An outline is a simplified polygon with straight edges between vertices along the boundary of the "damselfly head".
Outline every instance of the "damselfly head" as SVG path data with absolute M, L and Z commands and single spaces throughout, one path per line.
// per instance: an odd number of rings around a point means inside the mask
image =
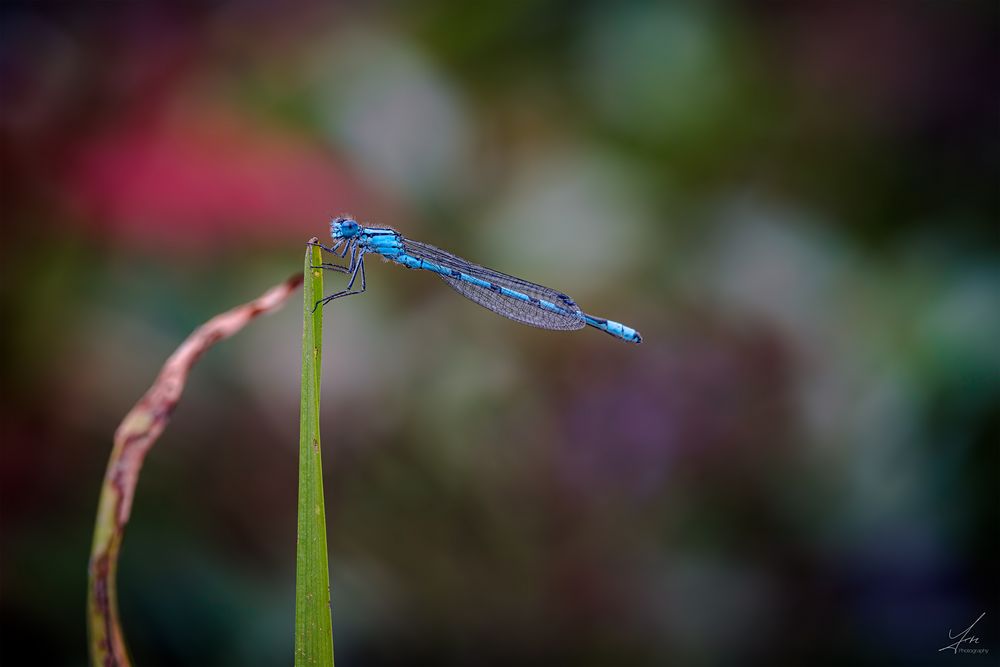
M 360 232 L 361 228 L 359 224 L 354 220 L 348 217 L 337 217 L 331 223 L 331 236 L 335 239 L 339 239 L 352 238 Z

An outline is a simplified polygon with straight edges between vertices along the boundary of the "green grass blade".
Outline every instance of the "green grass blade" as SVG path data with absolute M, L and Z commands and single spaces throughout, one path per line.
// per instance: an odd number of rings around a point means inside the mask
M 320 248 L 309 246 L 305 255 L 304 276 L 304 294 L 300 420 L 298 520 L 296 571 L 295 666 L 334 665 L 329 579 L 319 424 L 320 404 L 320 382 L 323 308 L 313 309 L 314 305 L 323 295 L 323 270 L 310 268 L 322 264 Z

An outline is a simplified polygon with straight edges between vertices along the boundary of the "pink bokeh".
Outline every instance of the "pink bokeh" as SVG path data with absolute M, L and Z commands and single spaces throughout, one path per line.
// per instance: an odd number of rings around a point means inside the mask
M 374 211 L 374 198 L 323 143 L 247 119 L 228 109 L 211 107 L 165 112 L 137 122 L 118 125 L 82 144 L 66 175 L 70 199 L 80 219 L 130 246 L 178 249 L 218 245 L 236 238 L 249 243 L 301 236 L 322 235 L 329 217 L 347 211 Z

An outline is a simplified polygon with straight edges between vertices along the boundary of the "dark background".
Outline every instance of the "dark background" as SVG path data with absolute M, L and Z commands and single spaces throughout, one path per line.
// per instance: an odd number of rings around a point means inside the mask
M 324 3 L 5 3 L 0 10 L 0 165 L 2 169 L 0 401 L 0 658 L 4 664 L 84 664 L 86 566 L 98 492 L 114 428 L 190 329 L 300 269 L 304 242 L 344 212 L 571 294 L 588 312 L 622 321 L 643 332 L 637 348 L 590 330 L 562 334 L 519 326 L 464 301 L 433 276 L 369 261 L 369 292 L 326 309 L 323 420 L 335 643 L 339 665 L 997 664 L 1000 366 L 998 7 L 995 2 L 651 3 L 434 1 L 375 4 L 364 10 Z M 138 665 L 288 665 L 292 660 L 300 312 L 297 300 L 210 352 L 196 368 L 171 425 L 147 460 L 121 557 L 120 596 L 126 634 Z M 984 611 L 975 632 L 989 657 L 938 652 Z

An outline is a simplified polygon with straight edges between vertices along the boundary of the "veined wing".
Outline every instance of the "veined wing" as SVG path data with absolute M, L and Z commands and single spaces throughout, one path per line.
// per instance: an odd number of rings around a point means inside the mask
M 403 238 L 404 250 L 407 254 L 474 277 L 498 288 L 503 288 L 523 294 L 535 301 L 526 301 L 505 295 L 496 290 L 470 283 L 458 278 L 441 275 L 443 280 L 465 297 L 498 314 L 518 322 L 545 329 L 564 330 L 578 329 L 585 326 L 582 312 L 570 297 L 555 290 L 469 262 L 433 246 Z M 540 300 L 549 301 L 562 311 L 556 312 L 542 307 Z

